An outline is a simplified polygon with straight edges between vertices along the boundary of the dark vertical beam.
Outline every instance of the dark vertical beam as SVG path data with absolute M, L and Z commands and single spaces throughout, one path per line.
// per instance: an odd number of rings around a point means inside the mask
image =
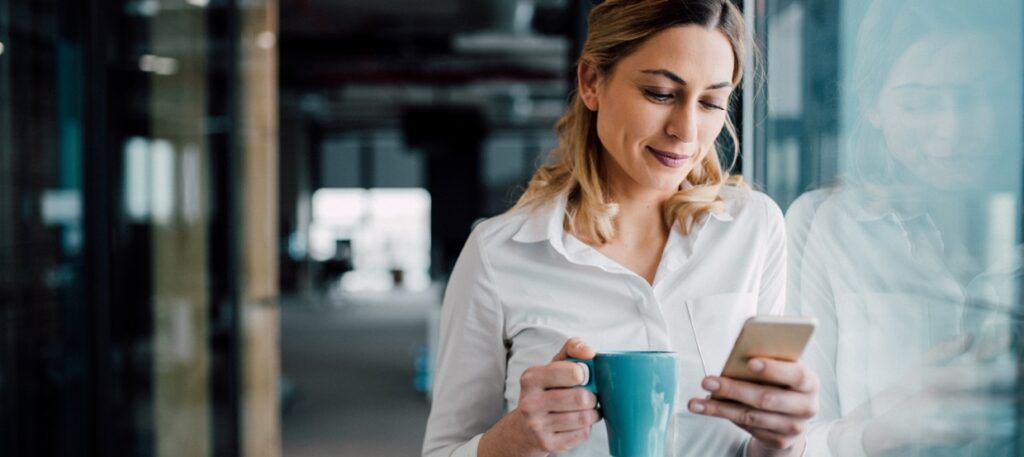
M 114 160 L 109 138 L 107 67 L 111 42 L 111 12 L 118 11 L 115 0 L 88 0 L 83 17 L 86 22 L 86 53 L 84 79 L 85 95 L 84 103 L 91 113 L 83 119 L 83 140 L 85 160 L 83 170 L 83 239 L 85 266 L 83 274 L 87 313 L 86 339 L 91 341 L 85 365 L 88 375 L 87 390 L 90 394 L 82 417 L 88 424 L 89 441 L 80 455 L 89 456 L 117 456 L 113 422 L 119 416 L 112 386 L 116 385 L 113 374 L 110 303 L 115 299 L 112 295 L 114 279 L 115 257 L 108 254 L 116 250 L 113 208 L 120 208 L 114 200 Z
M 0 410 L 16 412 L 18 375 L 13 368 L 16 362 L 18 329 L 15 311 L 16 295 L 13 266 L 16 262 L 15 244 L 0 245 L 0 306 L 0 371 Z M 11 183 L 14 144 L 10 135 L 5 135 L 0 138 L 0 236 L 10 239 L 14 237 L 14 188 Z M 13 123 L 11 119 L 12 108 L 9 101 L 11 96 L 11 74 L 10 55 L 0 55 L 0 131 L 10 132 Z M 22 421 L 14 418 L 17 413 L 0 415 L 0 445 L 18 453 L 18 427 Z M 11 0 L 0 0 L 0 43 L 10 46 Z
M 578 60 L 581 54 L 588 32 L 588 19 L 590 10 L 597 4 L 601 3 L 601 0 L 570 0 L 566 17 L 568 22 L 566 27 L 570 44 L 568 57 L 569 63 L 566 74 L 567 86 L 570 94 L 574 92 L 576 88 L 576 71 Z
M 323 157 L 323 149 L 326 136 L 324 127 L 312 121 L 309 126 L 307 131 L 308 139 L 309 162 L 310 166 L 308 171 L 311 185 L 310 197 L 317 190 L 323 187 L 323 175 L 321 168 Z
M 376 185 L 376 175 L 375 156 L 374 152 L 375 148 L 373 132 L 367 132 L 358 136 L 359 158 L 360 165 L 359 176 L 360 188 L 369 189 Z
M 64 284 L 55 288 L 58 295 L 59 311 L 57 315 L 63 324 L 59 339 L 50 343 L 60 348 L 60 355 L 54 361 L 56 367 L 62 374 L 61 382 L 57 383 L 58 405 L 51 413 L 54 425 L 61 430 L 61 438 L 54 446 L 60 455 L 78 455 L 80 449 L 87 448 L 89 437 L 88 423 L 80 419 L 90 413 L 90 374 L 85 368 L 91 340 L 90 335 L 89 318 L 82 292 L 83 262 L 80 251 L 67 244 L 63 244 L 55 257 L 57 268 L 69 273 L 69 277 Z M 57 23 L 55 67 L 56 121 L 57 147 L 55 157 L 57 161 L 55 187 L 67 191 L 81 192 L 84 153 L 81 138 L 83 132 L 85 87 L 82 77 L 87 59 L 85 4 L 77 1 L 57 10 Z M 71 221 L 56 230 L 63 234 L 82 229 Z
M 803 28 L 803 54 L 805 74 L 802 86 L 803 119 L 800 140 L 800 171 L 797 194 L 808 189 L 825 186 L 833 181 L 838 171 L 839 115 L 840 109 L 839 102 L 840 54 L 840 2 L 806 2 L 806 18 Z M 831 144 L 822 141 L 830 138 L 834 140 Z
M 207 60 L 208 96 L 206 113 L 216 127 L 208 136 L 211 177 L 211 217 L 209 229 L 210 310 L 211 386 L 212 397 L 211 412 L 213 455 L 229 457 L 240 455 L 240 397 L 241 393 L 240 370 L 240 348 L 239 255 L 241 197 L 241 124 L 239 108 L 239 21 L 240 9 L 237 0 L 218 0 L 207 6 L 207 35 L 209 43 Z
M 744 127 L 744 105 L 745 101 L 742 90 L 735 90 L 732 95 L 733 100 L 729 114 L 735 128 L 736 134 L 740 141 L 740 144 L 732 144 L 732 149 L 728 151 L 735 154 L 729 157 L 730 162 L 723 162 L 723 166 L 728 166 L 731 174 L 736 175 L 742 175 L 743 169 L 743 159 L 742 146 Z M 751 84 L 754 78 L 753 69 L 748 68 L 744 68 L 744 81 L 740 84 L 744 85 Z M 744 0 L 737 0 L 733 2 L 740 11 L 744 11 Z M 750 30 L 746 32 L 751 35 L 754 30 Z M 755 51 L 751 49 L 747 53 Z

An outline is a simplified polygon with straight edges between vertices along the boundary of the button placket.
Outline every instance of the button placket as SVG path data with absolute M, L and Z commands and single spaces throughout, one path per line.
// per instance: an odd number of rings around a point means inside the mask
M 629 283 L 637 304 L 637 308 L 643 319 L 648 337 L 648 347 L 652 350 L 660 350 L 669 351 L 673 349 L 669 335 L 667 321 L 659 301 L 654 293 L 654 289 L 641 278 L 637 277 Z

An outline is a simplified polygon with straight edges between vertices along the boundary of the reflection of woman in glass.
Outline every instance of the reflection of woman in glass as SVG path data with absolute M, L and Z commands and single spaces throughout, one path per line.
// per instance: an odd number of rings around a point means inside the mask
M 1011 306 L 1019 301 L 1013 281 L 993 281 L 993 265 L 1014 245 L 1020 184 L 1020 37 L 1003 35 L 1004 17 L 1020 19 L 1020 4 L 923 0 L 885 0 L 872 3 L 858 31 L 849 89 L 858 109 L 848 115 L 850 144 L 844 155 L 840 186 L 807 194 L 796 201 L 787 214 L 791 253 L 789 295 L 792 312 L 817 316 L 821 325 L 805 358 L 822 379 L 822 410 L 808 437 L 811 455 L 1002 455 L 1010 451 L 1006 439 L 1012 432 L 1013 405 L 1006 396 L 1015 379 L 1007 313 L 983 310 Z
M 468 240 L 453 273 L 444 299 L 440 356 L 424 449 L 424 455 L 545 455 L 552 452 L 591 456 L 608 454 L 605 427 L 591 427 L 598 419 L 593 393 L 575 388 L 584 372 L 565 357 L 591 358 L 597 350 L 673 350 L 680 356 L 677 410 L 674 419 L 675 453 L 693 455 L 799 455 L 804 446 L 803 428 L 816 409 L 817 378 L 803 364 L 756 359 L 751 365 L 776 386 L 719 378 L 725 358 L 744 320 L 751 315 L 782 313 L 785 278 L 785 236 L 781 211 L 765 195 L 751 191 L 722 170 L 714 143 L 728 120 L 729 98 L 741 79 L 745 37 L 742 18 L 729 0 L 609 0 L 594 8 L 578 72 L 579 88 L 568 111 L 557 126 L 560 142 L 551 164 L 538 170 L 516 209 L 480 224 Z M 710 390 L 736 401 L 723 402 L 706 399 Z

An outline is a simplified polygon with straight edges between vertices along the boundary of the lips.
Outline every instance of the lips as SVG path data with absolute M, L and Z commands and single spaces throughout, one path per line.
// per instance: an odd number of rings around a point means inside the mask
M 691 156 L 688 155 L 677 154 L 665 151 L 659 150 L 649 146 L 646 146 L 648 152 L 663 165 L 670 168 L 678 168 L 684 165 Z

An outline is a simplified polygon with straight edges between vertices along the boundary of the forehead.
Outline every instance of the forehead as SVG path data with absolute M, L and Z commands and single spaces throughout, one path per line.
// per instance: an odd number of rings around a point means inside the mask
M 886 87 L 896 87 L 904 85 L 912 85 L 939 86 L 968 84 L 986 76 L 992 76 L 1006 69 L 999 55 L 999 47 L 993 36 L 978 32 L 961 32 L 928 35 L 914 43 L 897 59 L 886 81 Z
M 674 26 L 656 34 L 639 46 L 637 50 L 620 61 L 616 68 L 632 72 L 647 69 L 666 69 L 680 76 L 689 83 L 702 87 L 706 85 L 722 82 L 731 82 L 734 68 L 734 52 L 728 39 L 721 31 L 696 25 Z

